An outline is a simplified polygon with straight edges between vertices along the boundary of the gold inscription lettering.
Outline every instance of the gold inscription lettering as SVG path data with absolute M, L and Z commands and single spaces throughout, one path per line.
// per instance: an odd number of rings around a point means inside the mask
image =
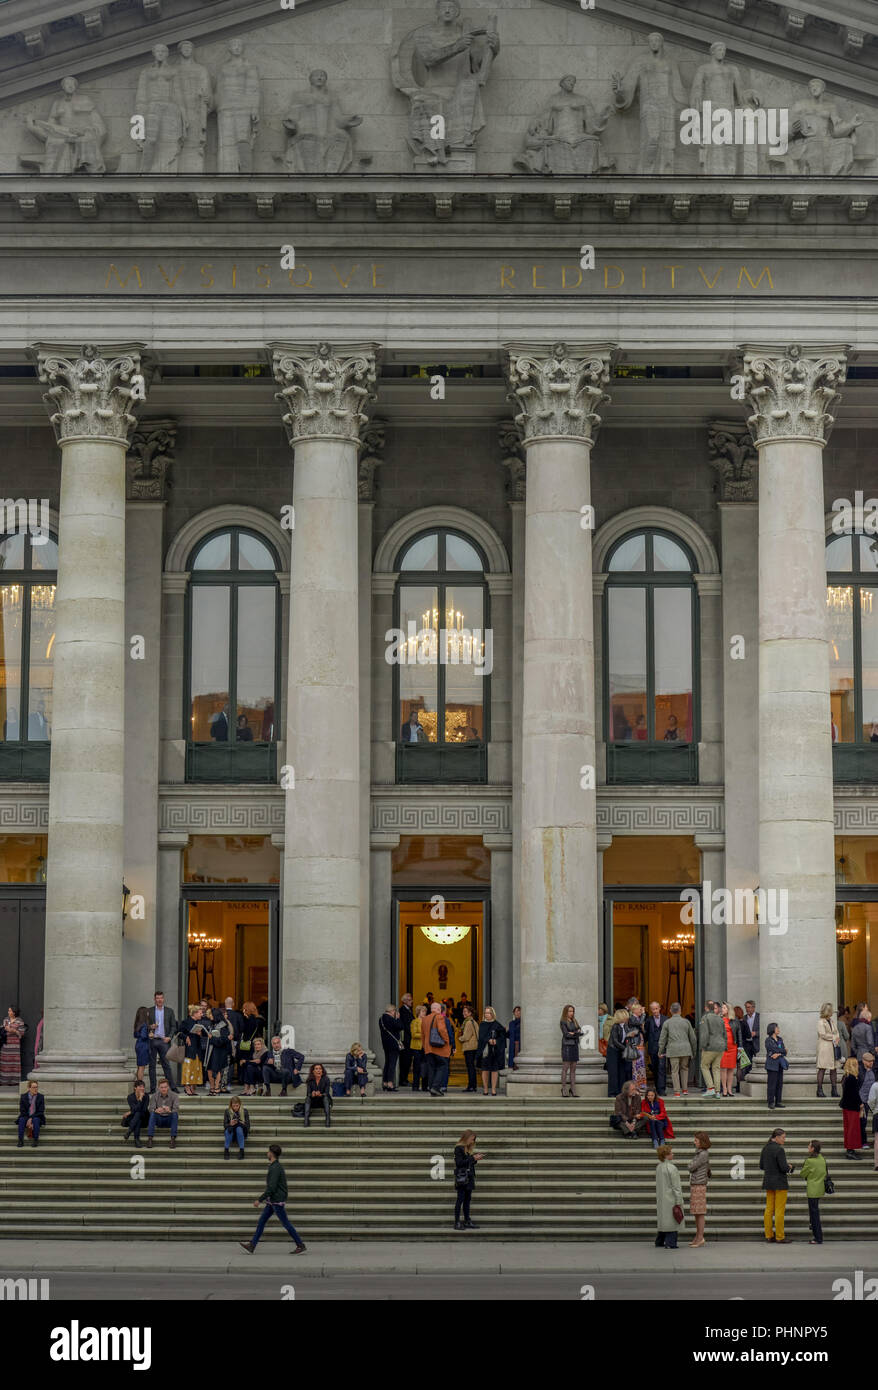
M 269 289 L 271 283 L 270 278 L 267 272 L 269 268 L 267 264 L 261 264 L 256 267 L 257 276 L 264 276 L 264 280 L 257 280 L 257 288 L 262 288 Z
M 715 286 L 723 269 L 721 265 L 712 281 L 707 279 L 701 266 L 699 264 L 698 269 L 700 274 L 706 285 L 711 289 Z
M 757 281 L 753 281 L 746 267 L 742 266 L 739 275 L 736 288 L 740 289 L 742 285 L 742 280 L 745 275 L 751 287 L 755 289 L 759 286 L 763 277 L 767 276 L 769 288 L 773 290 L 773 284 L 770 272 L 769 267 L 765 266 Z
M 158 268 L 163 278 L 170 288 L 173 288 L 177 280 L 185 267 L 180 266 L 176 272 L 173 279 L 169 279 L 162 265 L 158 262 Z
M 383 263 L 372 263 L 372 288 L 385 288 L 384 283 L 379 278 L 383 270 Z
M 213 276 L 208 274 L 212 269 L 212 263 L 207 263 L 200 268 L 200 273 L 203 277 L 199 287 L 202 288 L 208 288 L 213 286 L 214 282 Z
M 537 272 L 543 269 L 543 263 L 539 263 L 532 266 L 532 284 L 533 288 L 543 290 L 547 288 L 545 284 L 541 283 L 537 284 Z
M 125 287 L 133 274 L 136 277 L 138 288 L 142 288 L 142 280 L 138 265 L 134 265 L 124 280 L 120 276 L 115 264 L 111 264 L 108 271 L 105 285 L 105 289 L 109 288 L 111 275 L 114 275 L 120 286 Z
M 302 281 L 298 281 L 293 278 L 294 274 L 293 270 L 288 271 L 288 278 L 291 286 L 297 288 L 309 288 L 312 284 L 312 274 L 311 269 L 304 263 L 297 268 L 307 272 L 307 279 Z
M 614 289 L 619 288 L 624 284 L 624 272 L 620 266 L 610 264 L 604 266 L 604 285 L 605 289 L 612 288 Z M 617 270 L 620 277 L 615 284 L 610 285 L 608 279 L 608 270 Z
M 332 264 L 332 269 L 341 286 L 345 289 L 348 288 L 354 275 L 359 268 L 357 264 L 353 265 L 347 280 L 342 278 L 334 264 Z
M 645 289 L 646 287 L 646 266 L 642 264 L 641 269 L 641 274 L 642 288 Z
M 574 266 L 562 265 L 561 271 L 562 289 L 570 288 L 575 289 L 581 286 L 582 280 L 582 269 L 578 266 Z M 578 275 L 577 283 L 571 286 L 567 286 L 566 275 L 566 271 L 569 269 L 577 271 Z
M 514 283 L 515 269 L 511 266 L 501 265 L 500 270 L 500 289 L 515 289 Z
M 673 290 L 675 287 L 675 273 L 676 269 L 684 268 L 680 265 L 667 265 L 663 267 L 669 269 L 671 273 L 670 282 L 670 286 Z
M 232 288 L 236 288 L 237 265 L 233 263 L 232 270 Z

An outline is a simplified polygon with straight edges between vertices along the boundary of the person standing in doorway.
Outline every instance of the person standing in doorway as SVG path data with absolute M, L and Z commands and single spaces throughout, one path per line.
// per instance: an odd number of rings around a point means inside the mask
M 426 1058 L 423 1048 L 423 1024 L 428 1012 L 425 1004 L 417 1004 L 412 1022 L 410 1026 L 410 1033 L 412 1056 L 412 1091 L 427 1091 L 428 1085 L 426 1067 Z
M 396 1070 L 401 1048 L 402 1024 L 398 1016 L 396 1008 L 393 1004 L 389 1004 L 379 1019 L 379 1028 L 384 1055 L 384 1065 L 382 1075 L 382 1091 L 391 1092 L 396 1091 Z
M 704 1096 L 714 1097 L 721 1092 L 721 1075 L 720 1060 L 727 1045 L 726 1034 L 721 1017 L 714 1009 L 714 1001 L 708 1000 L 698 1027 L 698 1040 L 701 1056 L 701 1071 L 704 1084 Z
M 823 1098 L 825 1094 L 823 1090 L 823 1083 L 826 1070 L 830 1071 L 831 1093 L 833 1097 L 838 1097 L 837 1072 L 837 1063 L 841 1055 L 840 1034 L 833 1022 L 833 1007 L 828 1001 L 821 1006 L 817 1027 L 817 1055 L 816 1059 L 817 1077 L 817 1096 Z
M 628 1012 L 625 1008 L 615 1012 L 607 1043 L 608 1097 L 618 1096 L 625 1081 L 632 1079 L 633 1057 L 626 1057 Z
M 149 1037 L 149 1087 L 151 1096 L 156 1090 L 156 1061 L 160 1061 L 164 1075 L 172 1092 L 177 1091 L 171 1069 L 166 1060 L 167 1051 L 177 1030 L 177 1023 L 173 1010 L 166 1005 L 164 993 L 157 990 L 154 995 L 154 1006 L 149 1010 L 148 1021 L 153 1027 Z
M 412 994 L 407 992 L 402 997 L 398 1012 L 398 1019 L 401 1026 L 398 1085 L 401 1090 L 409 1085 L 409 1073 L 412 1062 L 411 1026 L 414 1015 Z
M 456 1202 L 455 1207 L 454 1229 L 458 1231 L 465 1229 L 478 1229 L 477 1225 L 472 1222 L 470 1212 L 471 1197 L 475 1184 L 475 1165 L 486 1155 L 475 1152 L 476 1134 L 471 1130 L 465 1130 L 454 1150 Z
M 769 1023 L 766 1035 L 766 1055 L 765 1068 L 767 1076 L 767 1103 L 769 1109 L 786 1108 L 782 1105 L 783 1073 L 787 1069 L 786 1050 L 777 1023 Z
M 694 1216 L 696 1228 L 695 1237 L 690 1244 L 694 1249 L 705 1244 L 704 1231 L 707 1207 L 706 1199 L 707 1183 L 712 1175 L 708 1155 L 711 1144 L 710 1138 L 706 1131 L 695 1131 L 693 1138 L 696 1152 L 688 1164 L 690 1187 L 690 1215 Z
M 268 1148 L 267 1154 L 269 1165 L 264 1193 L 253 1204 L 256 1209 L 265 1202 L 264 1209 L 260 1217 L 255 1233 L 249 1242 L 242 1241 L 238 1244 L 249 1253 L 253 1254 L 268 1221 L 274 1215 L 291 1236 L 295 1246 L 293 1253 L 300 1254 L 305 1252 L 306 1246 L 297 1232 L 290 1222 L 286 1213 L 286 1204 L 288 1189 L 285 1171 L 279 1162 L 283 1150 L 279 1144 L 273 1143 Z
M 750 1059 L 751 1065 L 760 1048 L 760 1017 L 753 1000 L 746 1000 L 744 1008 L 744 1013 L 741 1022 L 742 1045 L 746 1054 Z
M 666 1058 L 659 1055 L 659 1042 L 664 1024 L 667 1020 L 667 1016 L 663 1014 L 660 1004 L 656 1001 L 652 1001 L 649 1006 L 649 1011 L 645 1021 L 645 1029 L 646 1047 L 649 1058 L 653 1083 L 659 1096 L 664 1096 L 666 1088 Z
M 478 1029 L 472 1008 L 468 1003 L 463 1006 L 463 1021 L 459 1039 L 464 1058 L 467 1071 L 467 1082 L 466 1093 L 475 1093 L 477 1089 L 476 1056 L 478 1049 Z
M 674 1002 L 671 1006 L 670 1016 L 663 1025 L 659 1041 L 659 1058 L 671 1061 L 672 1083 L 675 1097 L 688 1094 L 689 1069 L 697 1047 L 695 1032 L 688 1019 L 682 1016 L 680 1002 Z
M 576 1097 L 575 1085 L 576 1067 L 579 1060 L 579 1041 L 583 1031 L 575 1015 L 575 1009 L 573 1003 L 563 1007 L 560 1021 L 561 1039 L 561 1091 L 562 1097 L 570 1096 Z
M 449 1062 L 451 1050 L 448 1024 L 442 1013 L 442 1006 L 435 999 L 430 1006 L 430 1012 L 423 1018 L 421 1028 L 422 1044 L 425 1057 L 430 1095 L 436 1096 L 444 1094 L 447 1085 Z
M 486 1006 L 478 1035 L 478 1053 L 477 1064 L 482 1071 L 483 1095 L 488 1095 L 488 1086 L 490 1080 L 491 1096 L 497 1096 L 499 1073 L 503 1066 L 506 1037 L 505 1030 L 497 1019 L 495 1011 L 492 1006 Z
M 656 1180 L 657 1234 L 655 1246 L 676 1250 L 678 1235 L 682 1231 L 684 1220 L 682 1184 L 679 1172 L 673 1162 L 673 1149 L 667 1145 L 661 1145 L 656 1152 L 657 1161 Z
M 813 1139 L 809 1145 L 808 1156 L 802 1165 L 801 1174 L 806 1183 L 811 1238 L 809 1243 L 823 1245 L 823 1235 L 820 1211 L 820 1200 L 824 1194 L 827 1175 L 827 1163 L 821 1152 L 821 1143 Z
M 784 1216 L 788 1193 L 788 1180 L 794 1169 L 788 1161 L 784 1148 L 786 1135 L 784 1130 L 780 1127 L 773 1130 L 760 1155 L 759 1166 L 763 1173 L 763 1189 L 765 1193 L 764 1222 L 765 1240 L 780 1243 L 790 1243 L 784 1232 Z

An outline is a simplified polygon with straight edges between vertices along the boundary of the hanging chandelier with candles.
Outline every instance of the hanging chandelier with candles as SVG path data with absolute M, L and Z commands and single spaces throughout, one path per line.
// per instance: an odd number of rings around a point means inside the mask
M 400 659 L 403 664 L 441 664 L 484 665 L 484 640 L 477 640 L 476 636 L 467 626 L 464 613 L 454 607 L 453 595 L 450 595 L 445 615 L 444 626 L 440 628 L 440 612 L 436 606 L 420 614 L 421 626 L 419 631 L 413 633 L 414 622 L 409 624 L 409 634 L 401 644 Z

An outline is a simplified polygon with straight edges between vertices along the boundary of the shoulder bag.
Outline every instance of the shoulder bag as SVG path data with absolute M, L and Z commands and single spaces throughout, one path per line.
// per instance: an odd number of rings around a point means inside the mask
M 832 1180 L 827 1167 L 827 1170 L 824 1179 L 824 1193 L 827 1195 L 834 1195 L 835 1191 L 835 1186 L 833 1180 Z
M 434 1022 L 430 1027 L 429 1040 L 431 1045 L 436 1046 L 446 1046 L 447 1040 L 442 1034 Z

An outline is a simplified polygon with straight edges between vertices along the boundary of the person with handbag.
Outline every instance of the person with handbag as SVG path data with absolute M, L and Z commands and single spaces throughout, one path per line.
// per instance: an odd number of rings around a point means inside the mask
M 191 1097 L 196 1096 L 196 1089 L 202 1085 L 204 1080 L 203 1069 L 204 1048 L 208 1032 L 208 1027 L 203 1010 L 200 1005 L 189 1008 L 190 1017 L 182 1024 L 182 1030 L 185 1036 L 184 1047 L 185 1056 L 182 1066 L 182 1081 L 185 1094 Z
M 401 1039 L 403 1030 L 403 1025 L 395 1005 L 389 1004 L 379 1019 L 379 1029 L 384 1055 L 384 1064 L 382 1074 L 382 1090 L 388 1092 L 396 1091 L 396 1069 L 402 1045 Z
M 242 1021 L 237 1043 L 238 1078 L 239 1083 L 243 1082 L 245 1087 L 244 1095 L 254 1094 L 256 1086 L 248 1080 L 248 1068 L 252 1065 L 255 1041 L 258 1037 L 264 1046 L 265 1021 L 259 1014 L 253 1001 L 247 1001 L 241 1006 Z
M 723 1002 L 720 1011 L 720 1019 L 725 1032 L 726 1046 L 719 1060 L 721 1089 L 717 1094 L 722 1097 L 732 1098 L 732 1083 L 736 1074 L 738 1062 L 738 1053 L 742 1040 L 740 1026 L 728 1002 Z
M 772 1131 L 771 1135 L 760 1154 L 759 1167 L 763 1174 L 763 1190 L 765 1194 L 765 1203 L 763 1219 L 765 1239 L 777 1243 L 791 1243 L 789 1238 L 785 1237 L 784 1224 L 785 1209 L 788 1195 L 789 1177 L 794 1171 L 786 1156 L 784 1148 L 786 1135 L 784 1130 L 779 1127 Z
M 245 1156 L 245 1144 L 250 1131 L 250 1119 L 248 1110 L 242 1107 L 240 1096 L 233 1096 L 224 1114 L 224 1160 L 230 1160 L 230 1150 L 233 1140 L 237 1142 L 239 1151 L 239 1160 L 243 1160 Z
M 482 1021 L 479 1026 L 478 1037 L 477 1067 L 481 1069 L 483 1088 L 483 1094 L 488 1095 L 489 1081 L 491 1088 L 491 1095 L 496 1096 L 498 1092 L 499 1072 L 505 1065 L 506 1030 L 497 1018 L 496 1013 L 492 1006 L 486 1006 Z
M 449 1062 L 451 1050 L 448 1028 L 439 1001 L 433 1001 L 430 1006 L 430 1012 L 422 1019 L 421 1036 L 430 1094 L 434 1096 L 443 1094 L 447 1086 Z
M 156 1062 L 160 1060 L 164 1076 L 172 1092 L 178 1092 L 169 1063 L 173 1060 L 182 1060 L 183 1049 L 172 1042 L 178 1030 L 178 1026 L 173 1010 L 166 1005 L 163 991 L 156 991 L 154 995 L 154 1006 L 148 1010 L 147 1024 L 153 1025 L 149 1035 L 149 1087 L 151 1096 L 156 1092 Z M 174 1049 L 173 1058 L 168 1055 L 172 1045 Z
M 712 1174 L 708 1157 L 711 1141 L 706 1131 L 696 1131 L 693 1136 L 695 1153 L 688 1165 L 690 1186 L 690 1197 L 689 1201 L 690 1213 L 694 1218 L 696 1227 L 695 1238 L 690 1243 L 691 1248 L 697 1248 L 705 1244 L 704 1231 L 707 1209 L 706 1198 L 707 1184 Z
M 143 1080 L 139 1079 L 135 1082 L 134 1089 L 127 1097 L 128 1109 L 121 1122 L 125 1130 L 122 1142 L 126 1142 L 134 1134 L 134 1146 L 138 1148 L 143 1147 L 140 1140 L 140 1135 L 143 1125 L 148 1123 L 149 1113 L 149 1100 Z
M 575 1016 L 575 1008 L 573 1004 L 564 1005 L 560 1020 L 561 1042 L 561 1095 L 576 1097 L 575 1085 L 576 1069 L 579 1059 L 579 1040 L 584 1031 Z
M 304 1104 L 304 1127 L 310 1127 L 310 1117 L 312 1105 L 322 1105 L 325 1115 L 325 1127 L 331 1127 L 331 1097 L 329 1080 L 321 1063 L 317 1062 L 311 1066 L 306 1083 L 306 1094 Z
M 485 1155 L 480 1152 L 475 1152 L 476 1134 L 471 1130 L 464 1130 L 454 1151 L 454 1174 L 456 1197 L 454 1220 L 455 1231 L 479 1228 L 471 1219 L 470 1208 L 472 1194 L 475 1184 L 475 1166 Z
M 809 1221 L 811 1232 L 810 1244 L 823 1244 L 823 1235 L 819 1204 L 822 1196 L 834 1189 L 829 1178 L 826 1160 L 821 1153 L 821 1143 L 813 1139 L 809 1144 L 808 1155 L 801 1167 L 801 1177 L 806 1180 Z
M 627 1027 L 629 1016 L 627 1009 L 620 1009 L 615 1012 L 607 1041 L 608 1097 L 616 1097 L 620 1093 L 624 1082 L 631 1080 L 636 1049 L 629 1045 L 627 1039 Z
M 673 1162 L 673 1149 L 668 1145 L 661 1145 L 656 1151 L 657 1162 L 656 1175 L 656 1201 L 658 1230 L 655 1241 L 655 1246 L 670 1249 L 677 1249 L 678 1234 L 682 1232 L 684 1219 L 682 1183 L 678 1169 Z
M 779 1025 L 773 1022 L 768 1025 L 765 1044 L 766 1052 L 765 1068 L 767 1076 L 767 1104 L 769 1109 L 786 1108 L 782 1105 L 783 1075 L 788 1066 L 785 1046 L 779 1030 Z
M 463 1017 L 460 1037 L 460 1041 L 467 1071 L 467 1082 L 466 1093 L 477 1093 L 477 1081 L 476 1060 L 478 1048 L 478 1028 L 476 1023 L 472 1006 L 468 1003 L 463 1006 Z
M 423 1025 L 428 1013 L 427 1006 L 422 1003 L 415 1007 L 413 1020 L 410 1026 L 410 1043 L 412 1054 L 412 1090 L 426 1092 L 428 1088 L 426 1061 L 423 1045 Z
M 231 1040 L 232 1030 L 224 1006 L 219 1006 L 208 1012 L 208 1039 L 207 1072 L 210 1095 L 221 1095 L 223 1075 L 231 1062 Z
M 839 1094 L 837 1082 L 837 1063 L 841 1058 L 840 1032 L 833 1024 L 833 1008 L 831 1003 L 825 1003 L 821 1006 L 817 1027 L 817 1053 L 816 1057 L 817 1079 L 817 1096 L 823 1098 L 825 1094 L 823 1088 L 825 1072 L 829 1069 L 832 1096 L 837 1098 Z
M 658 1093 L 654 1086 L 649 1085 L 641 1102 L 641 1115 L 647 1119 L 648 1129 L 653 1145 L 656 1149 L 665 1142 L 666 1137 L 671 1139 L 675 1137 L 673 1128 L 665 1106 L 664 1100 Z
M 365 1098 L 368 1079 L 365 1048 L 358 1042 L 353 1042 L 345 1058 L 344 1085 L 344 1094 L 350 1097 L 352 1089 L 355 1084 L 359 1089 L 361 1098 Z

